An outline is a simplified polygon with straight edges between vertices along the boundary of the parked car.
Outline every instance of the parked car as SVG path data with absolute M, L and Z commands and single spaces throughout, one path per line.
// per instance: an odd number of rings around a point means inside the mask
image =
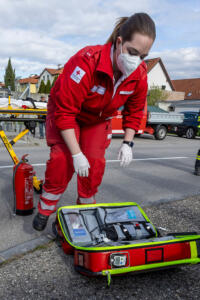
M 176 133 L 179 137 L 186 136 L 186 138 L 191 139 L 195 138 L 197 134 L 198 130 L 198 117 L 199 113 L 198 112 L 188 111 L 186 112 L 181 112 L 184 114 L 184 118 L 183 123 L 180 124 L 172 128 L 172 132 Z

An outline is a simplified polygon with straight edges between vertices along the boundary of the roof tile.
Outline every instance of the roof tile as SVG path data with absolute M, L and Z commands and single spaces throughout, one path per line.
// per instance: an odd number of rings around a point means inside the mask
M 37 84 L 39 79 L 39 76 L 37 75 L 35 75 L 27 78 L 19 79 L 17 82 L 21 84 L 31 83 L 32 84 Z
M 185 100 L 189 100 L 193 99 L 200 100 L 200 78 L 194 78 L 192 79 L 186 79 L 172 80 L 173 85 L 174 85 L 176 91 L 180 91 L 185 92 Z
M 157 58 L 144 60 L 146 61 L 145 62 L 147 65 L 147 72 L 149 73 L 153 68 L 160 60 L 160 57 Z
M 47 71 L 52 75 L 58 75 L 62 73 L 64 68 L 56 69 L 45 68 L 46 72 Z

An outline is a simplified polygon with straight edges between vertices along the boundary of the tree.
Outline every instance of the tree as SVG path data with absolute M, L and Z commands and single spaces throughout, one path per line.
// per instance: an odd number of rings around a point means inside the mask
M 15 91 L 15 70 L 13 70 L 11 62 L 11 58 L 9 58 L 8 63 L 6 68 L 4 78 L 5 86 L 7 89 L 10 85 L 12 91 Z
M 40 84 L 39 91 L 37 92 L 41 93 L 45 93 L 46 91 L 46 86 L 43 80 L 42 80 Z
M 45 93 L 48 94 L 50 93 L 51 88 L 51 84 L 50 80 L 48 80 L 46 86 Z
M 52 81 L 51 89 L 53 87 L 58 77 L 58 76 L 57 74 L 54 78 L 53 83 Z
M 155 86 L 151 87 L 151 88 L 148 93 L 147 99 L 148 105 L 156 106 L 158 101 L 162 100 L 166 100 L 167 98 L 167 93 L 163 90 L 158 87 L 158 86 Z

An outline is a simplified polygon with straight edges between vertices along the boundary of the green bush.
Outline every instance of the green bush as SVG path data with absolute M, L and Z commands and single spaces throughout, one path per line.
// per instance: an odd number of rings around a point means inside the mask
M 45 93 L 48 94 L 50 93 L 51 88 L 51 84 L 50 80 L 48 80 L 46 86 Z
M 43 80 L 42 80 L 40 84 L 39 91 L 37 92 L 41 93 L 45 93 L 46 91 L 46 86 Z
M 161 89 L 157 86 L 153 86 L 148 92 L 147 99 L 148 105 L 155 106 L 157 105 L 158 101 L 166 100 L 167 98 L 167 93 L 165 93 L 165 91 Z

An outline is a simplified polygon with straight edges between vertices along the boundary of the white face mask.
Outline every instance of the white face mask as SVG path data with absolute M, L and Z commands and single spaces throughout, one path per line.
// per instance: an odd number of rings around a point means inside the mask
M 142 61 L 139 56 L 131 55 L 127 53 L 122 53 L 122 43 L 121 46 L 121 52 L 118 56 L 117 59 L 117 63 L 118 67 L 123 74 L 124 75 L 127 77 L 134 71 L 135 71 Z

